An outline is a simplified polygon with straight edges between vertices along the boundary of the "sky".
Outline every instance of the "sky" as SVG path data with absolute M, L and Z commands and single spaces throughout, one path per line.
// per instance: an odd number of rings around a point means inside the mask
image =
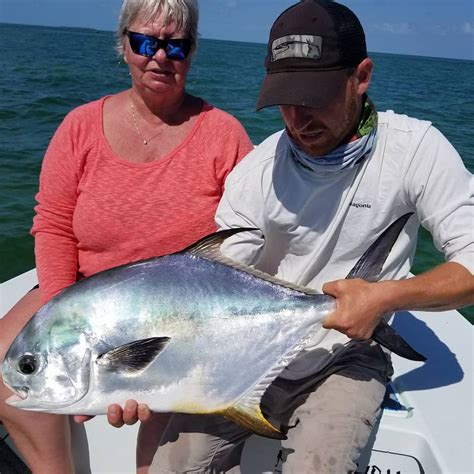
M 379 52 L 474 60 L 474 2 L 470 0 L 340 0 L 356 13 L 365 28 L 369 52 Z M 200 0 L 200 33 L 203 38 L 265 43 L 272 23 L 283 10 L 297 1 L 295 0 Z M 0 23 L 14 23 L 53 26 L 63 26 L 82 27 L 104 30 L 115 30 L 121 0 L 0 0 Z

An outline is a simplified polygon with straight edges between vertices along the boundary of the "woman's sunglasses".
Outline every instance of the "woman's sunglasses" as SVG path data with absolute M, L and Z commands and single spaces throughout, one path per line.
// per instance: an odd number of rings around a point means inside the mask
M 168 59 L 173 60 L 184 60 L 189 54 L 191 50 L 193 42 L 190 38 L 180 38 L 160 39 L 150 36 L 130 31 L 126 31 L 126 35 L 128 36 L 131 48 L 134 53 L 142 56 L 153 57 L 159 49 L 163 49 L 165 52 Z

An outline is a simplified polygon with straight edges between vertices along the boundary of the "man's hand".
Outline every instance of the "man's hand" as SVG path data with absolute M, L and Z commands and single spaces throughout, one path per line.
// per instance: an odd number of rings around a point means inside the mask
M 134 425 L 137 421 L 146 422 L 151 419 L 152 413 L 146 404 L 139 404 L 134 400 L 128 400 L 126 403 L 124 408 L 117 404 L 113 404 L 108 407 L 107 415 L 108 423 L 117 428 L 121 428 L 124 424 L 129 425 Z M 82 423 L 88 421 L 94 417 L 92 416 L 75 415 L 73 420 L 77 423 Z
M 322 327 L 338 330 L 353 339 L 368 339 L 384 314 L 400 310 L 440 311 L 458 308 L 474 304 L 474 277 L 468 269 L 456 262 L 445 262 L 426 272 L 410 278 L 399 280 L 388 280 L 372 283 L 359 279 L 348 279 L 329 282 L 323 286 L 323 292 L 336 298 L 336 309 L 325 321 Z
M 370 338 L 376 326 L 377 326 L 384 314 L 390 312 L 390 308 L 386 306 L 387 295 L 382 282 L 378 283 L 370 283 L 361 279 L 344 279 L 326 283 L 322 288 L 323 292 L 336 298 L 336 310 L 327 317 L 322 326 L 327 329 L 335 329 L 346 335 L 352 339 L 358 339 L 365 340 Z

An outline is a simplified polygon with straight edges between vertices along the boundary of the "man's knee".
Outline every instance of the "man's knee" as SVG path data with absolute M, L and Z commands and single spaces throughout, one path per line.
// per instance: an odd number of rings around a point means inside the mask
M 176 473 L 187 472 L 196 473 L 239 472 L 240 457 L 243 447 L 243 442 L 248 434 L 243 430 L 224 418 L 215 416 L 182 415 L 176 414 L 171 419 L 163 435 L 157 452 L 153 460 L 149 473 L 165 473 L 169 472 Z
M 315 391 L 309 395 L 305 403 L 296 409 L 290 421 L 293 426 L 288 433 L 288 440 L 282 442 L 283 448 L 283 463 L 287 472 L 339 473 L 354 470 L 361 451 L 365 447 L 380 412 L 380 404 L 383 398 L 384 385 L 376 380 L 365 381 L 350 378 L 334 373 L 321 383 Z

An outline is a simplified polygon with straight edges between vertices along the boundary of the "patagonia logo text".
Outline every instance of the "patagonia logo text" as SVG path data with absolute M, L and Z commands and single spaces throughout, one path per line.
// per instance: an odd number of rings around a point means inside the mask
M 350 205 L 351 207 L 360 208 L 364 208 L 371 209 L 372 205 L 369 203 L 363 203 L 351 202 Z

